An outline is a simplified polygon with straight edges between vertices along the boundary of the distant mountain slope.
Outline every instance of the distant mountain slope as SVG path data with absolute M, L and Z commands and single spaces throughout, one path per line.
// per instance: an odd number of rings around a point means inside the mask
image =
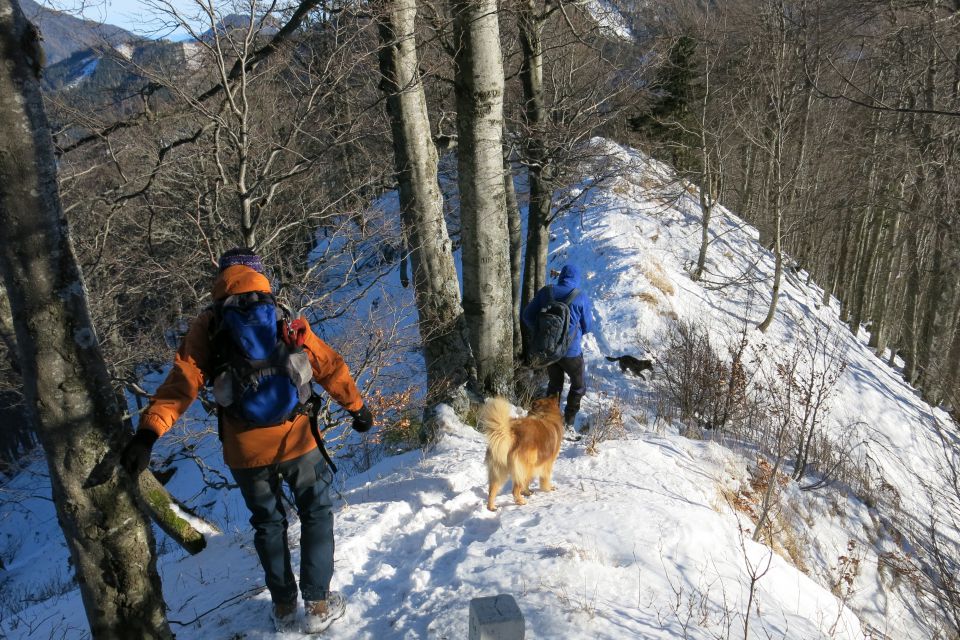
M 20 4 L 27 18 L 37 25 L 43 38 L 43 46 L 47 59 L 47 65 L 50 66 L 68 58 L 79 51 L 100 45 L 118 46 L 122 44 L 142 40 L 139 36 L 118 27 L 83 19 L 49 8 L 31 0 L 21 0 Z
M 163 41 L 140 40 L 136 42 L 123 43 L 113 48 L 104 43 L 76 51 L 69 57 L 56 64 L 48 66 L 42 80 L 45 91 L 56 92 L 73 91 L 73 99 L 89 98 L 92 104 L 116 106 L 123 100 L 138 92 L 147 82 L 143 70 L 163 68 L 178 68 L 186 62 L 188 44 Z

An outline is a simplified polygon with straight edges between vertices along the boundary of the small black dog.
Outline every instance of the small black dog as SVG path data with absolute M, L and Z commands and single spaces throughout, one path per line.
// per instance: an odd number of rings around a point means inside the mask
M 641 359 L 628 355 L 624 355 L 619 357 L 606 357 L 607 361 L 617 362 L 622 372 L 630 372 L 645 380 L 646 379 L 642 372 L 648 370 L 653 374 L 653 362 L 649 359 Z

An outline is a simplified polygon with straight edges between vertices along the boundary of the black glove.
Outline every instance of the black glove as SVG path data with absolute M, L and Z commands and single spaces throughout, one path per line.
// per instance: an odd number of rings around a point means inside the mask
M 348 411 L 353 418 L 352 428 L 358 432 L 362 433 L 368 431 L 373 425 L 374 419 L 372 414 L 365 404 L 357 411 Z
M 136 477 L 148 467 L 152 448 L 159 436 L 154 431 L 147 429 L 139 429 L 130 440 L 121 453 L 120 458 L 120 465 L 132 476 Z

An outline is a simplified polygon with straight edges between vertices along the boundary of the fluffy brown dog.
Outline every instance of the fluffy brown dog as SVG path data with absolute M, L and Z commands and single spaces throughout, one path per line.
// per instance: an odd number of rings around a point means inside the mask
M 495 498 L 509 477 L 513 482 L 512 493 L 517 505 L 527 504 L 524 495 L 530 495 L 529 485 L 534 477 L 538 477 L 541 491 L 550 491 L 554 489 L 551 482 L 552 468 L 559 453 L 564 428 L 557 395 L 533 401 L 531 412 L 523 418 L 510 418 L 510 404 L 502 398 L 489 399 L 480 410 L 479 423 L 486 435 L 488 444 L 485 461 L 488 469 L 489 485 L 487 508 L 492 511 L 496 511 Z

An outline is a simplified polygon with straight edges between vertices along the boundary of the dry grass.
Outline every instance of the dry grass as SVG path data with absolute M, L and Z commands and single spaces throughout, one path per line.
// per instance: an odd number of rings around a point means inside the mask
M 659 309 L 659 315 L 670 320 L 675 321 L 679 321 L 679 316 L 674 310 L 670 309 Z
M 632 296 L 647 304 L 651 306 L 655 307 L 659 306 L 660 302 L 657 296 L 653 293 L 649 291 L 643 291 Z
M 761 532 L 761 539 L 776 553 L 804 573 L 808 572 L 804 551 L 805 542 L 801 534 L 793 527 L 783 513 L 782 505 L 779 504 L 780 490 L 792 480 L 783 472 L 777 472 L 775 493 L 769 516 Z M 719 492 L 728 505 L 735 510 L 747 516 L 755 526 L 758 522 L 764 496 L 772 479 L 773 469 L 769 462 L 761 458 L 751 476 L 749 485 L 735 492 L 726 487 L 720 487 Z
M 674 285 L 659 264 L 653 264 L 643 265 L 641 269 L 644 275 L 653 286 L 667 296 L 673 296 L 676 291 Z

